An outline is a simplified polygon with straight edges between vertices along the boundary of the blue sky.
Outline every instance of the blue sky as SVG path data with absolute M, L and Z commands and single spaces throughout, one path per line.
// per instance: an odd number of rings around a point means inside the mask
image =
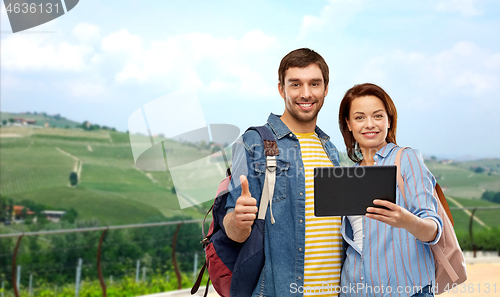
M 478 157 L 500 157 L 500 134 L 498 125 L 500 80 L 500 4 L 496 1 L 467 0 L 379 1 L 370 0 L 292 1 L 110 1 L 82 0 L 74 9 L 56 20 L 20 33 L 11 33 L 4 5 L 1 12 L 1 78 L 0 82 L 1 110 L 12 112 L 35 111 L 61 115 L 77 121 L 89 121 L 127 131 L 128 118 L 136 110 L 150 101 L 182 89 L 196 90 L 206 122 L 232 124 L 243 130 L 248 126 L 264 124 L 270 112 L 281 114 L 285 106 L 277 90 L 277 68 L 282 57 L 292 50 L 301 47 L 311 47 L 324 57 L 330 68 L 330 89 L 317 124 L 327 132 L 340 150 L 345 150 L 337 122 L 339 103 L 346 90 L 358 83 L 371 82 L 380 85 L 390 94 L 398 109 L 398 144 L 420 149 L 423 154 L 445 157 L 473 156 Z M 187 122 L 194 121 L 189 107 L 180 102 L 160 111 L 164 117 Z

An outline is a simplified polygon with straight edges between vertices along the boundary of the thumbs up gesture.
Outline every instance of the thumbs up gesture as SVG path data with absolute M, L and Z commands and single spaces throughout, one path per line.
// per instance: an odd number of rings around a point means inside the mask
M 249 186 L 247 178 L 243 175 L 240 176 L 241 187 L 242 189 L 241 196 L 237 199 L 234 211 L 234 217 L 236 225 L 239 229 L 246 229 L 251 227 L 256 217 L 256 214 L 258 210 L 257 205 L 257 200 L 250 195 Z

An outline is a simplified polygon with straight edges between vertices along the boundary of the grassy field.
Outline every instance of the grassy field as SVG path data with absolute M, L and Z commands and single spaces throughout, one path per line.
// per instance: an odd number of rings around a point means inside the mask
M 27 199 L 46 205 L 54 209 L 64 209 L 75 208 L 79 213 L 79 219 L 98 219 L 101 223 L 110 225 L 138 223 L 148 221 L 160 221 L 175 215 L 183 215 L 195 218 L 203 218 L 203 212 L 212 202 L 220 177 L 211 182 L 202 182 L 198 179 L 189 190 L 182 193 L 188 196 L 206 196 L 209 201 L 196 207 L 191 207 L 181 210 L 177 196 L 172 190 L 173 181 L 169 171 L 148 172 L 138 169 L 135 165 L 128 134 L 114 131 L 88 131 L 56 128 L 40 129 L 25 127 L 1 127 L 0 135 L 11 135 L 16 134 L 23 137 L 2 137 L 0 144 L 0 194 L 16 201 Z M 464 206 L 485 206 L 494 204 L 478 199 L 485 190 L 500 191 L 500 174 L 497 173 L 500 159 L 485 159 L 460 163 L 444 164 L 432 160 L 425 162 L 445 191 L 445 195 L 453 197 Z M 167 160 L 178 160 L 168 164 L 174 166 L 200 159 L 210 155 L 210 151 L 201 151 L 193 147 L 168 140 L 164 142 Z M 487 225 L 492 227 L 500 225 L 500 211 L 486 210 L 476 211 L 477 216 Z M 461 210 L 453 212 L 456 222 L 457 229 L 468 230 L 470 216 Z M 69 174 L 82 163 L 78 187 L 69 187 Z M 186 171 L 188 181 L 195 180 L 198 173 L 195 169 L 172 167 L 178 172 Z M 222 175 L 226 165 L 218 159 L 208 158 L 203 162 L 216 166 Z M 486 168 L 484 173 L 476 173 L 470 168 L 479 166 Z M 350 162 L 344 154 L 341 159 L 343 165 L 350 165 Z M 484 227 L 474 222 L 474 228 L 484 229 Z M 226 150 L 229 160 L 231 150 Z
M 496 164 L 500 163 L 500 160 L 496 159 L 487 159 L 483 160 L 471 161 L 454 165 L 428 161 L 426 164 L 444 190 L 445 194 L 453 197 L 466 198 L 480 198 L 483 192 L 487 190 L 496 192 L 500 190 L 500 174 L 496 172 L 489 173 L 485 172 L 481 173 L 476 173 L 469 168 L 472 166 L 480 166 L 496 168 Z
M 24 137 L 2 137 L 0 144 L 0 192 L 4 197 L 11 198 L 15 201 L 30 200 L 46 205 L 52 209 L 77 209 L 80 219 L 85 220 L 96 219 L 104 225 L 130 224 L 145 222 L 162 221 L 171 216 L 180 215 L 202 218 L 204 207 L 189 208 L 181 210 L 176 196 L 172 191 L 173 183 L 169 172 L 146 172 L 136 168 L 129 142 L 128 134 L 110 131 L 90 131 L 51 128 L 47 129 L 38 129 L 26 127 L 1 127 L 0 134 L 16 134 Z M 176 143 L 169 143 L 169 148 L 179 156 L 202 156 L 197 149 Z M 82 163 L 79 184 L 75 187 L 69 187 L 69 174 Z M 217 185 L 216 183 L 208 198 L 213 198 Z

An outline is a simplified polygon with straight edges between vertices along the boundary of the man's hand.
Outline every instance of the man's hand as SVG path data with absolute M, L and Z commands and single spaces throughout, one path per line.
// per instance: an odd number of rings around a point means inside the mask
M 242 189 L 241 196 L 237 199 L 234 212 L 229 213 L 224 217 L 224 221 L 223 223 L 228 237 L 234 241 L 239 242 L 244 242 L 249 236 L 251 232 L 251 227 L 256 217 L 258 209 L 256 205 L 257 203 L 256 199 L 252 197 L 250 192 L 247 178 L 244 175 L 240 176 L 240 181 Z
M 243 174 L 240 178 L 241 187 L 242 189 L 241 196 L 237 199 L 234 211 L 234 222 L 237 228 L 244 230 L 252 226 L 256 216 L 258 209 L 256 205 L 257 203 L 256 199 L 252 197 L 249 190 L 249 186 L 247 178 Z

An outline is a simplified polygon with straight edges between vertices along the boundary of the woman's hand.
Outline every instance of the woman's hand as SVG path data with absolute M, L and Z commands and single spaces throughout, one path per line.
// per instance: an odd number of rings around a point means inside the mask
M 411 226 L 414 221 L 417 217 L 404 208 L 389 201 L 376 199 L 372 201 L 375 205 L 382 206 L 388 208 L 388 210 L 386 209 L 374 207 L 368 207 L 366 217 L 380 221 L 389 225 L 396 228 L 403 228 L 409 231 L 407 227 Z
M 387 209 L 372 207 L 368 207 L 366 217 L 385 223 L 396 228 L 403 228 L 405 229 L 419 240 L 423 242 L 429 242 L 434 240 L 437 236 L 438 226 L 434 220 L 430 219 L 423 219 L 414 215 L 406 209 L 386 200 L 374 199 L 373 204 L 386 207 Z

